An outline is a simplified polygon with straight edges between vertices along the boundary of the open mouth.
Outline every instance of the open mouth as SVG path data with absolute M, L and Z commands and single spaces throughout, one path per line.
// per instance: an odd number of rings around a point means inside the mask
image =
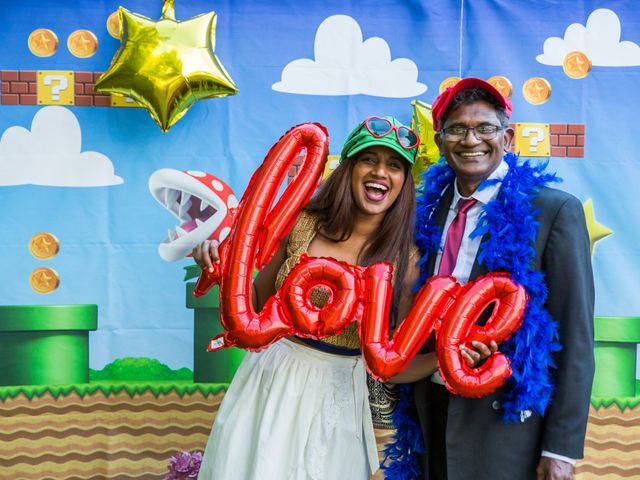
M 153 197 L 178 220 L 177 224 L 168 230 L 167 236 L 159 243 L 158 252 L 165 261 L 175 261 L 188 256 L 196 245 L 207 239 L 223 241 L 231 230 L 232 220 L 231 209 L 237 207 L 238 202 L 230 187 L 213 175 L 204 172 L 192 171 L 180 171 L 172 169 L 162 169 L 153 173 L 149 180 L 149 188 Z
M 458 152 L 457 155 L 463 158 L 468 159 L 472 159 L 479 158 L 484 156 L 488 153 L 487 152 L 481 151 L 467 151 L 463 152 Z
M 375 182 L 366 182 L 364 185 L 365 196 L 366 196 L 368 200 L 376 202 L 382 201 L 387 195 L 389 190 L 388 186 Z

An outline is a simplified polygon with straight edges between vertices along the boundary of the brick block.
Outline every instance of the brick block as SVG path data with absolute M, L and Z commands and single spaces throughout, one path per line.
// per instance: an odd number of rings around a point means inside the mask
M 93 82 L 93 76 L 94 76 L 93 72 L 75 72 L 75 81 L 81 83 L 86 83 Z
M 19 96 L 16 94 L 3 94 L 1 98 L 1 103 L 4 105 L 18 105 L 19 103 Z
M 566 147 L 551 147 L 551 156 L 556 157 L 566 157 Z
M 94 72 L 93 75 L 93 83 L 95 83 L 99 78 L 102 74 L 104 72 Z
M 88 95 L 75 95 L 74 100 L 75 98 L 75 105 L 78 106 L 93 106 L 92 97 Z
M 94 95 L 95 93 L 95 89 L 94 91 L 95 84 L 93 83 L 88 83 L 84 85 L 84 93 Z
M 569 124 L 568 127 L 568 132 L 566 133 L 573 134 L 579 134 L 584 135 L 585 131 L 585 125 L 583 124 Z
M 566 134 L 567 132 L 568 128 L 567 124 L 550 124 L 550 134 Z
M 18 102 L 22 105 L 37 105 L 37 95 L 29 94 L 22 94 L 24 95 L 20 95 L 20 102 Z
M 2 70 L 0 73 L 1 77 L 3 81 L 18 81 L 19 79 L 19 73 L 18 71 L 10 70 Z
M 8 82 L 2 82 L 1 85 L 1 90 L 3 94 L 6 93 L 10 93 L 10 83 Z
M 550 135 L 550 143 L 553 147 L 554 146 L 558 145 L 558 135 Z
M 560 146 L 572 146 L 576 145 L 576 139 L 575 135 L 560 135 L 559 138 L 559 142 L 558 142 Z
M 291 166 L 288 171 L 288 177 L 290 180 L 294 178 L 297 173 L 297 169 L 298 170 L 296 166 Z
M 28 84 L 25 82 L 11 82 L 11 93 L 28 93 Z
M 81 95 L 85 93 L 86 93 L 84 89 L 84 84 L 82 83 L 75 83 L 75 88 L 74 93 L 77 95 Z
M 576 146 L 584 146 L 585 144 L 585 136 L 583 135 L 576 135 Z
M 37 83 L 35 82 L 29 82 L 29 93 L 32 94 L 37 94 Z
M 584 148 L 582 147 L 568 147 L 568 157 L 574 157 L 574 158 L 578 157 L 583 158 L 584 156 Z
M 37 82 L 37 73 L 38 72 L 34 71 L 24 70 L 26 71 L 20 71 L 19 74 L 19 79 L 22 81 L 33 82 Z
M 95 107 L 96 106 L 107 106 L 105 107 L 111 106 L 111 99 L 109 95 L 95 95 L 93 98 Z

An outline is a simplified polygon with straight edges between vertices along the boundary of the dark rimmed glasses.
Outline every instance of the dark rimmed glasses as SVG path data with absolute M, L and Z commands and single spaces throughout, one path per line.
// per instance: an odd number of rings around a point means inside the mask
M 499 131 L 504 130 L 503 127 L 490 124 L 486 124 L 473 127 L 467 127 L 460 125 L 456 125 L 442 129 L 441 133 L 446 141 L 459 141 L 466 138 L 469 132 L 472 131 L 475 137 L 479 140 L 490 140 L 494 139 Z
M 365 118 L 363 124 L 367 130 L 373 137 L 380 138 L 386 136 L 392 131 L 394 131 L 398 142 L 403 149 L 408 150 L 416 149 L 420 142 L 419 136 L 412 130 L 405 126 L 395 126 L 387 119 L 375 116 Z

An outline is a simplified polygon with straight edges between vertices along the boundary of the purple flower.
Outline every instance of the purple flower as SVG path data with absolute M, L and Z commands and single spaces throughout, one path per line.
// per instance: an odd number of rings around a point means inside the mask
M 197 451 L 192 453 L 185 451 L 171 457 L 168 466 L 168 471 L 165 475 L 164 480 L 185 480 L 197 478 L 202 459 L 202 453 Z

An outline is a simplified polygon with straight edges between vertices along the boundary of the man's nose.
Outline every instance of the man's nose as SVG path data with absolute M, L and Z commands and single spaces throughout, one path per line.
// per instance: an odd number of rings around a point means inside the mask
M 461 142 L 469 144 L 476 144 L 481 143 L 481 141 L 477 136 L 476 132 L 474 128 L 468 128 L 464 136 L 461 141 Z

